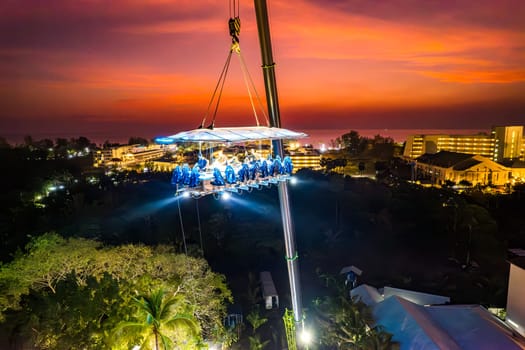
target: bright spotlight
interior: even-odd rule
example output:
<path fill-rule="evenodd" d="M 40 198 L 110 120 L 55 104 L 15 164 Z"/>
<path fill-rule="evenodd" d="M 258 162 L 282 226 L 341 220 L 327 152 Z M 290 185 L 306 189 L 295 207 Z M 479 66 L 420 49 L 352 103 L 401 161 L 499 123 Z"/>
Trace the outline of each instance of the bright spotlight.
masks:
<path fill-rule="evenodd" d="M 225 200 L 229 200 L 231 198 L 231 194 L 227 192 L 223 192 L 221 196 L 222 199 Z"/>
<path fill-rule="evenodd" d="M 297 179 L 295 177 L 291 177 L 290 180 L 290 184 L 294 185 L 297 184 Z"/>
<path fill-rule="evenodd" d="M 186 192 L 183 192 L 182 196 L 185 198 L 189 198 L 190 196 L 190 192 L 184 191 Z"/>
<path fill-rule="evenodd" d="M 300 335 L 300 339 L 301 343 L 305 344 L 306 345 L 310 344 L 312 341 L 312 337 L 313 339 L 311 332 L 310 333 L 307 329 L 303 329 L 303 330 Z"/>

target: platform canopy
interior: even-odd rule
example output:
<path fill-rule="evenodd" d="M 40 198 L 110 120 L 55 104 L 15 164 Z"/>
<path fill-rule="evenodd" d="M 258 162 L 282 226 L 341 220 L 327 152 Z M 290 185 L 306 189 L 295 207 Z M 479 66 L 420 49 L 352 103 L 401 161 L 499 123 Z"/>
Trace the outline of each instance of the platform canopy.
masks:
<path fill-rule="evenodd" d="M 196 129 L 182 132 L 163 138 L 164 141 L 171 140 L 174 142 L 212 142 L 223 143 L 228 142 L 232 143 L 253 141 L 283 139 L 295 139 L 307 137 L 306 133 L 292 131 L 287 129 L 261 126 L 251 126 L 249 127 L 240 127 L 203 128 Z"/>

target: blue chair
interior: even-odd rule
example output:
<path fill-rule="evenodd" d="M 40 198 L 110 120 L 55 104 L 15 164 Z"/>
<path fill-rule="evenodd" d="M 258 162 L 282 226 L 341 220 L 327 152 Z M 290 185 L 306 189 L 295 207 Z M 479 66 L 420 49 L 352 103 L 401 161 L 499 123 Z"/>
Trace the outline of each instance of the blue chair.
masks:
<path fill-rule="evenodd" d="M 231 165 L 227 165 L 225 169 L 225 175 L 226 181 L 228 184 L 232 184 L 236 183 L 236 179 L 235 172 L 232 166 Z"/>
<path fill-rule="evenodd" d="M 218 168 L 214 168 L 213 172 L 214 180 L 213 179 L 210 183 L 215 186 L 224 186 L 225 184 L 224 178 L 223 177 L 219 169 Z"/>
<path fill-rule="evenodd" d="M 199 185 L 200 181 L 200 169 L 198 165 L 196 164 L 191 171 L 189 181 L 189 187 L 196 187 Z"/>
<path fill-rule="evenodd" d="M 266 160 L 262 160 L 260 163 L 259 171 L 261 179 L 262 178 L 266 178 L 268 175 L 268 164 Z"/>
<path fill-rule="evenodd" d="M 181 183 L 184 185 L 189 185 L 190 183 L 190 172 L 191 172 L 190 168 L 188 164 L 184 164 L 182 167 L 182 174 Z"/>
<path fill-rule="evenodd" d="M 199 156 L 197 163 L 197 164 L 202 171 L 205 171 L 208 164 L 208 160 L 200 155 Z"/>
<path fill-rule="evenodd" d="M 287 174 L 291 175 L 293 171 L 293 166 L 292 161 L 290 157 L 291 156 L 285 156 L 284 160 L 283 161 L 284 172 Z"/>
<path fill-rule="evenodd" d="M 182 171 L 181 167 L 177 165 L 174 169 L 172 174 L 171 183 L 173 185 L 178 185 L 182 178 Z"/>

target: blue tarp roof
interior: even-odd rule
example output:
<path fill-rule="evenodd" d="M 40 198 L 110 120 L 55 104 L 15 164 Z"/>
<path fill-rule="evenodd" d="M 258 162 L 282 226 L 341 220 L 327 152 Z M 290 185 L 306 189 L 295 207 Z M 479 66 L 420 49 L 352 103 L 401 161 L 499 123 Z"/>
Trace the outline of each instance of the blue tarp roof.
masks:
<path fill-rule="evenodd" d="M 375 305 L 373 312 L 376 323 L 384 327 L 386 331 L 394 335 L 393 340 L 399 342 L 401 350 L 429 350 L 448 349 L 480 350 L 499 349 L 518 350 L 522 349 L 513 339 L 509 330 L 485 309 L 477 305 L 453 305 L 423 306 L 413 303 L 398 296 L 393 296 Z"/>

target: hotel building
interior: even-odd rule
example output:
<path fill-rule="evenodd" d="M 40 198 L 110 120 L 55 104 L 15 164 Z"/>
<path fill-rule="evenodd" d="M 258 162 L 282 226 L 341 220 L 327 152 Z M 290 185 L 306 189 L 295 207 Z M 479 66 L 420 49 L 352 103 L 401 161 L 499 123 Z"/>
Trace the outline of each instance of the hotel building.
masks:
<path fill-rule="evenodd" d="M 492 128 L 491 136 L 495 142 L 494 145 L 494 151 L 492 159 L 495 161 L 510 160 L 519 159 L 523 160 L 524 154 L 524 149 L 523 126 L 500 126 Z"/>
<path fill-rule="evenodd" d="M 101 167 L 113 166 L 124 167 L 143 163 L 149 161 L 160 158 L 164 155 L 165 151 L 160 145 L 149 145 L 145 146 L 139 145 L 125 145 L 121 146 L 110 147 L 97 150 L 94 154 L 94 167 Z"/>
<path fill-rule="evenodd" d="M 524 147 L 523 126 L 498 126 L 493 128 L 491 134 L 461 135 L 437 134 L 430 134 L 408 135 L 403 155 L 408 158 L 414 159 L 424 154 L 434 154 L 441 151 L 480 155 L 496 161 L 519 159 L 523 159 L 524 155 Z"/>
<path fill-rule="evenodd" d="M 297 142 L 288 142 L 285 146 L 285 155 L 289 155 L 292 161 L 293 167 L 293 173 L 295 173 L 301 169 L 307 169 L 318 170 L 322 169 L 321 164 L 320 166 L 321 153 L 319 150 L 315 149 L 310 145 L 302 145 Z"/>

